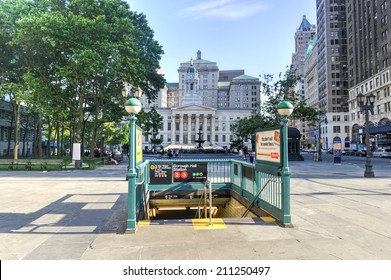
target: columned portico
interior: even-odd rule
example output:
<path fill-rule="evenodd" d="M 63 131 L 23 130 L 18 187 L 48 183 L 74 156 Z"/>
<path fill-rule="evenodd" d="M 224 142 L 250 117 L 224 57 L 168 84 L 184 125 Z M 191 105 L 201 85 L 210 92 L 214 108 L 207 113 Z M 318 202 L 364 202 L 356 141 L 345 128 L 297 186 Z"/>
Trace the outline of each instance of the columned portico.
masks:
<path fill-rule="evenodd" d="M 191 139 L 197 139 L 198 136 L 196 135 L 201 127 L 203 140 L 207 141 L 206 146 L 212 146 L 216 144 L 214 140 L 215 138 L 215 121 L 216 109 L 210 107 L 199 105 L 185 105 L 177 108 L 173 108 L 171 112 L 171 144 L 184 145 L 189 145 L 194 144 Z M 179 118 L 179 130 L 176 123 L 176 122 Z M 210 136 L 210 141 L 208 141 L 208 133 Z M 187 123 L 187 131 L 185 130 Z"/>

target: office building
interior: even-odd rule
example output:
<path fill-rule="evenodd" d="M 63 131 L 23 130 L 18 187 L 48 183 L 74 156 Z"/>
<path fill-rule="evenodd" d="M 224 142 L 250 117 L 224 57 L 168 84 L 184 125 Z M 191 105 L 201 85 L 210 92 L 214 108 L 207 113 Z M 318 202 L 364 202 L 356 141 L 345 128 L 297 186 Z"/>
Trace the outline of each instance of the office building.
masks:
<path fill-rule="evenodd" d="M 389 0 L 360 1 L 346 0 L 347 12 L 348 48 L 349 76 L 349 87 L 350 124 L 352 135 L 352 143 L 364 143 L 365 131 L 365 116 L 361 113 L 356 98 L 357 94 L 361 93 L 365 95 L 373 94 L 376 96 L 374 106 L 374 114 L 370 116 L 369 131 L 372 146 L 391 147 L 391 98 L 390 94 L 391 80 L 391 38 L 389 32 L 391 29 L 391 8 Z"/>

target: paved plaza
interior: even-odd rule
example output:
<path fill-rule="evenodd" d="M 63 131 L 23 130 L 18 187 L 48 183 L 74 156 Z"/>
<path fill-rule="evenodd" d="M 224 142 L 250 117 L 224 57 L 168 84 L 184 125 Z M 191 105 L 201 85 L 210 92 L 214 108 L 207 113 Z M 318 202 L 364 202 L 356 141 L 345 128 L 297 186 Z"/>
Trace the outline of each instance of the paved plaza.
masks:
<path fill-rule="evenodd" d="M 259 219 L 241 218 L 222 219 L 225 226 L 198 230 L 192 224 L 191 220 L 156 221 L 150 224 L 140 224 L 136 234 L 124 234 L 127 200 L 126 164 L 104 167 L 89 171 L 74 170 L 50 172 L 0 172 L 0 260 L 55 260 L 60 259 L 105 260 L 114 259 L 159 260 L 254 259 L 285 260 L 298 259 L 319 260 L 357 259 L 361 260 L 376 259 L 391 260 L 391 176 L 389 159 L 378 159 L 375 163 L 376 178 L 363 178 L 363 165 L 354 162 L 335 165 L 327 159 L 321 162 L 314 162 L 307 156 L 305 161 L 290 162 L 291 178 L 291 203 L 292 227 L 286 228 Z"/>

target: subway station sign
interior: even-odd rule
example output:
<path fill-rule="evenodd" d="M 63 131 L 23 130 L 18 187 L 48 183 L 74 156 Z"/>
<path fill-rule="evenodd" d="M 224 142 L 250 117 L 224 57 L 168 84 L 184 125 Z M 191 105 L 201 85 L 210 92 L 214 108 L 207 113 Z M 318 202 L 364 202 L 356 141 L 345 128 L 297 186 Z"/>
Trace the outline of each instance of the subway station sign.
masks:
<path fill-rule="evenodd" d="M 174 163 L 173 164 L 173 176 L 174 182 L 205 182 L 207 179 L 207 163 L 191 162 L 192 163 L 186 162 L 178 162 Z"/>
<path fill-rule="evenodd" d="M 170 163 L 161 163 L 157 164 L 150 164 L 149 168 L 150 170 L 150 177 L 149 175 L 150 180 L 150 184 L 171 184 L 172 182 L 172 164 Z"/>
<path fill-rule="evenodd" d="M 150 165 L 150 184 L 170 184 L 180 182 L 205 182 L 207 179 L 207 163 L 195 162 L 176 162 L 172 163 L 160 163 L 156 164 L 152 163 Z"/>

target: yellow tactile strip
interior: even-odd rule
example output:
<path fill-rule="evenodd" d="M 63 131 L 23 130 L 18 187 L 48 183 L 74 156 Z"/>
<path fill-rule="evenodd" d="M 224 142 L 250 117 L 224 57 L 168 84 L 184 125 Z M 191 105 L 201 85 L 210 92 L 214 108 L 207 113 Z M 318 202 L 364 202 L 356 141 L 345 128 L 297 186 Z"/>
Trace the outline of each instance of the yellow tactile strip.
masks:
<path fill-rule="evenodd" d="M 259 217 L 265 222 L 276 222 L 276 221 L 273 217 L 269 216 L 262 216 L 264 217 Z"/>
<path fill-rule="evenodd" d="M 223 219 L 219 218 L 212 218 L 212 223 L 210 226 L 210 219 L 208 218 L 204 219 L 192 219 L 191 222 L 192 220 L 193 229 L 196 230 L 208 230 L 223 229 L 227 228 L 226 224 L 224 223 Z"/>
<path fill-rule="evenodd" d="M 227 224 L 220 218 L 212 218 L 212 223 L 210 226 L 210 222 L 209 218 L 203 218 L 205 219 L 201 219 L 181 220 L 180 221 L 174 220 L 164 220 L 160 221 L 150 220 L 139 220 L 138 222 L 138 226 L 140 227 L 144 227 L 152 225 L 150 224 L 157 225 L 169 224 L 178 223 L 187 223 L 192 224 L 194 230 L 206 230 L 223 229 L 227 228 Z M 277 220 L 270 216 L 264 216 L 260 218 L 259 222 L 260 220 L 264 223 L 273 223 Z M 240 218 L 237 219 L 241 220 Z"/>
<path fill-rule="evenodd" d="M 145 226 L 149 226 L 151 222 L 150 220 L 139 220 L 138 222 L 138 226 L 142 227 Z"/>

